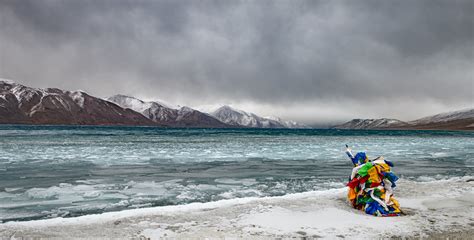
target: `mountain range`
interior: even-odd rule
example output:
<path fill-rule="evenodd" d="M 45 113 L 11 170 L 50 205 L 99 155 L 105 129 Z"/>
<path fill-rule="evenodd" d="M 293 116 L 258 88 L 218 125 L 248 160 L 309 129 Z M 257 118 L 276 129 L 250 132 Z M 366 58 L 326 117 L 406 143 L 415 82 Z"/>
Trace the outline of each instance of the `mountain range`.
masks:
<path fill-rule="evenodd" d="M 285 121 L 276 117 L 264 117 L 227 106 L 223 106 L 208 113 L 184 106 L 177 107 L 158 101 L 144 101 L 134 97 L 123 95 L 115 95 L 105 99 L 92 96 L 83 91 L 69 91 L 56 88 L 48 88 L 44 89 L 28 87 L 9 80 L 0 79 L 0 124 L 38 124 L 81 125 L 128 125 L 174 127 L 233 128 L 309 128 L 308 126 L 292 121 Z M 407 122 L 395 119 L 382 118 L 378 119 L 354 119 L 350 121 L 333 127 L 337 129 L 436 129 L 459 130 L 474 130 L 474 109 L 456 111 L 438 114 Z"/>
<path fill-rule="evenodd" d="M 140 113 L 155 123 L 175 127 L 229 127 L 229 125 L 217 119 L 210 115 L 188 107 L 181 107 L 177 109 L 173 108 L 162 103 L 153 101 L 147 102 L 141 100 L 133 97 L 122 95 L 115 95 L 106 99 L 126 109 L 130 109 Z"/>
<path fill-rule="evenodd" d="M 421 129 L 419 130 L 426 129 L 467 130 L 474 130 L 474 109 L 467 109 L 456 111 L 443 113 L 425 117 L 415 120 L 406 122 L 395 119 L 388 119 L 384 118 L 378 119 L 354 119 L 350 121 L 333 127 L 337 129 Z"/>
<path fill-rule="evenodd" d="M 226 106 L 222 107 L 211 113 L 205 113 L 189 107 L 174 107 L 158 101 L 144 101 L 131 96 L 115 95 L 105 99 L 92 96 L 82 91 L 68 91 L 55 88 L 48 88 L 44 89 L 27 87 L 9 80 L 0 79 L 0 124 L 49 124 L 72 125 L 129 125 L 175 127 L 192 127 L 215 128 L 237 127 L 260 128 L 301 128 L 307 126 L 291 121 L 284 121 L 278 118 L 266 118 Z"/>

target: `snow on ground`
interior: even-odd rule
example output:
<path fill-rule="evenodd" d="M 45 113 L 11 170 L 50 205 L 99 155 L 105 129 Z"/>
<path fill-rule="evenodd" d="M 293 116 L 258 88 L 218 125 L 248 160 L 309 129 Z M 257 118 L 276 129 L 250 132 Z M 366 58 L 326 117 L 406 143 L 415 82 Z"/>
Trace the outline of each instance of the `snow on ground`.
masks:
<path fill-rule="evenodd" d="M 137 209 L 71 218 L 62 218 L 25 222 L 11 222 L 0 224 L 0 237 L 12 238 L 35 237 L 64 239 L 77 238 L 115 238 L 124 239 L 145 237 L 151 239 L 170 238 L 190 239 L 221 238 L 267 239 L 300 237 L 317 238 L 332 238 L 369 239 L 391 237 L 421 237 L 438 232 L 471 232 L 474 225 L 474 183 L 472 176 L 439 181 L 415 182 L 401 179 L 395 194 L 407 216 L 385 218 L 368 216 L 357 210 L 352 209 L 345 200 L 346 189 L 337 189 L 294 194 L 278 197 L 232 199 L 206 203 L 194 203 L 186 205 Z"/>

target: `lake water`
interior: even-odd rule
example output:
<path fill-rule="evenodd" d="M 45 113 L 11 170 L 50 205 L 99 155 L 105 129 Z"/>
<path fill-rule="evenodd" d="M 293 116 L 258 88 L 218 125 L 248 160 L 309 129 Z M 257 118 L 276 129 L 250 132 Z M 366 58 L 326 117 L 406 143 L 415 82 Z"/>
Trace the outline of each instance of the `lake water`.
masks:
<path fill-rule="evenodd" d="M 394 162 L 393 172 L 402 178 L 415 181 L 422 181 L 474 175 L 474 133 L 450 131 L 401 131 L 329 130 L 307 129 L 303 130 L 253 129 L 168 129 L 149 127 L 80 127 L 58 126 L 20 126 L 0 125 L 0 221 L 18 221 L 58 217 L 68 217 L 127 209 L 204 202 L 235 198 L 277 196 L 293 193 L 344 187 L 352 168 L 351 162 L 344 153 L 345 144 L 352 145 L 354 152 L 365 151 L 371 159 L 381 155 Z"/>

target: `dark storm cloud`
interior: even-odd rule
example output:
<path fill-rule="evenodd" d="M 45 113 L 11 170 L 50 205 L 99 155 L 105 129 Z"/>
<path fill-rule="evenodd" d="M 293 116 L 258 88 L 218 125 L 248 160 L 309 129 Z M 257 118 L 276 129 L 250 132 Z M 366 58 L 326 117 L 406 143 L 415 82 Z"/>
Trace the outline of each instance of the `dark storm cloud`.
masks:
<path fill-rule="evenodd" d="M 25 84 L 40 87 L 55 86 L 70 89 L 84 89 L 94 94 L 105 96 L 120 92 L 150 98 L 159 98 L 190 105 L 246 102 L 267 107 L 265 113 L 271 113 L 281 105 L 304 109 L 310 104 L 322 106 L 327 102 L 334 110 L 334 118 L 348 117 L 339 114 L 347 105 L 356 106 L 357 110 L 348 110 L 350 116 L 357 111 L 379 116 L 391 113 L 393 117 L 408 118 L 435 111 L 473 105 L 473 74 L 474 36 L 473 1 L 199 1 L 99 1 L 47 0 L 25 1 L 3 0 L 0 4 L 0 76 L 17 79 Z M 291 117 L 309 122 L 318 119 L 318 114 L 297 114 L 302 111 L 293 112 Z M 326 112 L 325 119 L 331 119 L 331 112 Z"/>

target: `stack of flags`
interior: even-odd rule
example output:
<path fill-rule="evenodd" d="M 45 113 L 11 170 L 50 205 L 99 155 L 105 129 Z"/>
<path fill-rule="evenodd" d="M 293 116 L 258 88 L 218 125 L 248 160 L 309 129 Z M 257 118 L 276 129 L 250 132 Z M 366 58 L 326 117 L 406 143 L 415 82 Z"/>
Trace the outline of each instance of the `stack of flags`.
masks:
<path fill-rule="evenodd" d="M 354 208 L 364 211 L 368 214 L 376 216 L 398 216 L 402 214 L 399 203 L 393 196 L 393 190 L 396 186 L 397 176 L 391 172 L 391 167 L 393 167 L 393 163 L 380 157 L 370 161 L 364 152 L 359 152 L 354 156 L 350 148 L 346 146 L 347 148 L 346 153 L 351 159 L 354 166 L 351 176 L 347 185 L 349 188 L 348 195 L 348 199 Z"/>

